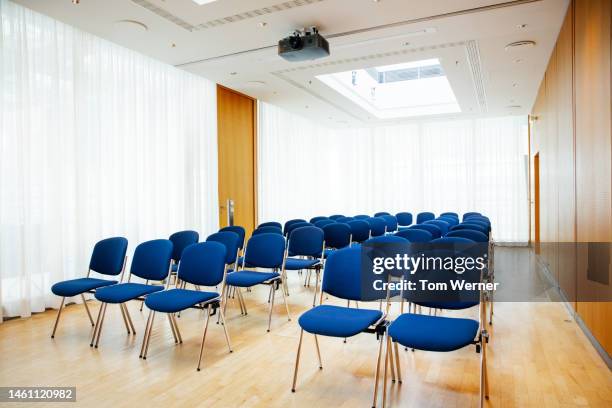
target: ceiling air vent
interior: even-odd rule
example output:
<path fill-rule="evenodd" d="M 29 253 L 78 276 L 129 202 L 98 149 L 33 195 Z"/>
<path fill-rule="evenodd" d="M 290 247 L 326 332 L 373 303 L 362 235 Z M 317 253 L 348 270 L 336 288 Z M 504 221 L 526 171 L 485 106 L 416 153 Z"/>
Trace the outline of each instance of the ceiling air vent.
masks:
<path fill-rule="evenodd" d="M 505 46 L 505 51 L 511 51 L 524 49 L 533 47 L 536 43 L 534 41 L 528 40 L 524 40 L 522 41 L 518 41 L 510 43 Z"/>

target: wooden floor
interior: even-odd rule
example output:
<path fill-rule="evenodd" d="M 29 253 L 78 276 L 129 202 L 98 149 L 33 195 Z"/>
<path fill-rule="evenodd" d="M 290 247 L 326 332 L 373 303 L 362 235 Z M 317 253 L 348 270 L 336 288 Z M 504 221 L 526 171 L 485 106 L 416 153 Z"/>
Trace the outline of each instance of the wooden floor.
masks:
<path fill-rule="evenodd" d="M 16 319 L 0 324 L 0 386 L 77 386 L 77 406 L 201 406 L 234 407 L 238 406 L 353 407 L 370 407 L 372 398 L 377 345 L 374 335 L 362 334 L 348 340 L 320 338 L 324 370 L 318 369 L 313 336 L 305 334 L 296 394 L 290 391 L 299 333 L 297 318 L 312 301 L 313 288 L 304 288 L 294 273 L 289 280 L 291 294 L 289 302 L 293 319 L 288 323 L 282 301 L 275 306 L 271 333 L 266 333 L 268 303 L 266 288 L 257 289 L 246 295 L 249 309 L 249 316 L 241 316 L 236 303 L 229 303 L 227 317 L 234 353 L 228 353 L 221 326 L 212 323 L 209 328 L 201 373 L 195 371 L 205 314 L 197 310 L 187 311 L 178 319 L 184 343 L 175 346 L 168 322 L 162 315 L 157 318 L 147 361 L 138 358 L 147 311 L 139 312 L 137 302 L 128 305 L 138 333 L 128 337 L 118 307 L 109 305 L 99 349 L 90 348 L 91 327 L 82 305 L 70 305 L 65 310 L 55 339 L 49 339 L 56 311 L 38 314 L 28 319 Z M 612 375 L 561 303 L 544 303 L 497 303 L 488 351 L 491 394 L 488 407 L 564 407 L 575 406 L 612 407 Z M 399 351 L 404 383 L 390 387 L 390 405 L 396 407 L 469 407 L 478 405 L 479 357 L 472 346 L 455 353 L 438 353 Z M 89 301 L 90 308 L 97 313 L 97 302 Z"/>

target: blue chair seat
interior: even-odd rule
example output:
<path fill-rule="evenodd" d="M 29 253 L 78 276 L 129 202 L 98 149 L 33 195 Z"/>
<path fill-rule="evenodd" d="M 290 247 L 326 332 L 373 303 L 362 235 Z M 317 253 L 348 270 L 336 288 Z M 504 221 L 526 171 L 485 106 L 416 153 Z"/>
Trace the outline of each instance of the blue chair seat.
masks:
<path fill-rule="evenodd" d="M 80 278 L 59 282 L 53 285 L 51 289 L 55 295 L 65 297 L 72 297 L 89 291 L 95 289 L 116 284 L 118 281 L 93 278 Z"/>
<path fill-rule="evenodd" d="M 299 325 L 306 331 L 313 334 L 335 337 L 350 337 L 360 333 L 377 321 L 382 317 L 382 312 L 378 310 L 362 309 L 358 309 L 329 305 L 320 305 L 302 314 L 299 319 Z"/>
<path fill-rule="evenodd" d="M 189 308 L 200 303 L 206 302 L 219 296 L 219 294 L 215 292 L 206 292 L 194 290 L 180 289 L 172 289 L 155 293 L 153 293 L 145 298 L 145 305 L 150 309 L 158 312 L 169 313 L 175 313 Z"/>
<path fill-rule="evenodd" d="M 165 289 L 164 287 L 159 285 L 149 285 L 138 283 L 131 283 L 124 283 L 102 288 L 96 291 L 95 296 L 99 301 L 107 303 L 121 303 Z"/>
<path fill-rule="evenodd" d="M 273 272 L 259 272 L 253 271 L 243 270 L 241 271 L 234 272 L 227 275 L 226 282 L 228 285 L 240 287 L 249 287 L 257 285 L 267 281 L 273 279 L 280 277 L 279 273 Z"/>
<path fill-rule="evenodd" d="M 473 344 L 478 332 L 479 324 L 476 320 L 461 318 L 454 318 L 414 314 L 401 314 L 389 327 L 388 332 L 394 342 L 397 342 L 404 346 L 420 350 L 429 351 L 445 352 L 459 349 L 468 345 Z"/>
<path fill-rule="evenodd" d="M 315 259 L 306 259 L 286 258 L 285 269 L 288 270 L 298 270 L 311 268 L 319 264 L 319 260 Z"/>

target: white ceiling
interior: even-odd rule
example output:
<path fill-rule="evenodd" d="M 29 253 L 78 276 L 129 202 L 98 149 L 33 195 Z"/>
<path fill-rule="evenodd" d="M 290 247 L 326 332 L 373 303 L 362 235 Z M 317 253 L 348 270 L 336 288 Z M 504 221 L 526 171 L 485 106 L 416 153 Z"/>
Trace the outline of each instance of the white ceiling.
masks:
<path fill-rule="evenodd" d="M 369 118 L 366 112 L 316 79 L 319 74 L 433 58 L 440 59 L 463 111 L 449 117 L 490 116 L 528 113 L 533 103 L 570 0 L 520 0 L 514 1 L 464 0 L 220 0 L 200 6 L 191 0 L 81 0 L 77 6 L 70 0 L 13 0 L 30 8 L 87 31 L 265 101 L 270 102 L 328 125 L 339 126 L 378 124 L 392 122 Z M 291 64 L 277 56 L 276 43 L 295 29 L 315 26 L 329 39 L 331 56 L 323 59 Z M 535 47 L 505 52 L 506 44 L 520 40 L 536 41 Z M 147 31 L 115 22 L 131 19 L 147 25 Z"/>

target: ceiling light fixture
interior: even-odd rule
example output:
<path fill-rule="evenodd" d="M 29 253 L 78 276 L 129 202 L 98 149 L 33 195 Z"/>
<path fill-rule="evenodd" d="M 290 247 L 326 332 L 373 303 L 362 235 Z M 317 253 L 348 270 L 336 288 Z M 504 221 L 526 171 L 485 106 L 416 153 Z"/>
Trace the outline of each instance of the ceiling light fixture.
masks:
<path fill-rule="evenodd" d="M 72 0 L 72 3 L 76 5 L 80 4 L 80 0 Z"/>
<path fill-rule="evenodd" d="M 211 3 L 216 1 L 218 0 L 193 0 L 196 4 L 201 5 L 203 5 Z"/>
<path fill-rule="evenodd" d="M 523 41 L 518 41 L 510 43 L 505 46 L 505 51 L 511 51 L 528 48 L 534 47 L 536 45 L 535 41 L 527 40 L 521 40 Z"/>

